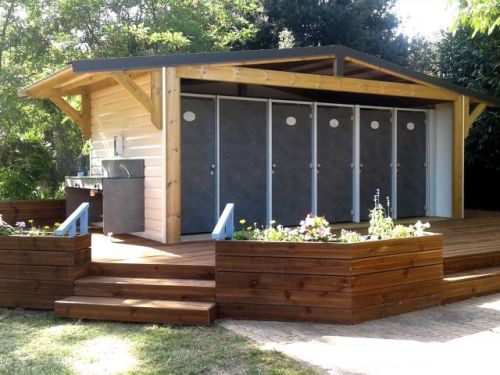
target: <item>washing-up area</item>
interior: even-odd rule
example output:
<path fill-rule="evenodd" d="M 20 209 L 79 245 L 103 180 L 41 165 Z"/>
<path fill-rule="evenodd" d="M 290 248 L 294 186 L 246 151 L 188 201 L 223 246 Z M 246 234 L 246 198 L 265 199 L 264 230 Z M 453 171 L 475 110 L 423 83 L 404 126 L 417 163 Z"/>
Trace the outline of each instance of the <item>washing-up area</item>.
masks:
<path fill-rule="evenodd" d="M 103 226 L 103 233 L 127 233 L 140 232 L 144 230 L 144 159 L 114 159 L 112 160 L 103 160 L 100 168 L 92 167 L 87 175 L 69 176 L 65 177 L 66 205 L 66 212 L 68 216 L 83 202 L 90 202 L 89 220 L 92 226 Z"/>

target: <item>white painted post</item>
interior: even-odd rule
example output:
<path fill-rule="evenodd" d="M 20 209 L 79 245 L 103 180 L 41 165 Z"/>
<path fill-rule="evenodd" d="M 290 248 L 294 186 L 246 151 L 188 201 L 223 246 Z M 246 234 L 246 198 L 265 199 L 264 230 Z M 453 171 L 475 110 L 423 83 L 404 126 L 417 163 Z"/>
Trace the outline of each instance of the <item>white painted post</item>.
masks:
<path fill-rule="evenodd" d="M 356 105 L 354 108 L 353 141 L 354 145 L 353 150 L 353 192 L 353 222 L 360 222 L 360 156 L 360 106 Z"/>
<path fill-rule="evenodd" d="M 397 219 L 398 215 L 397 214 L 397 177 L 399 165 L 398 161 L 397 150 L 397 131 L 398 113 L 395 107 L 392 111 L 392 141 L 391 164 L 391 212 L 387 213 L 394 219 Z"/>
<path fill-rule="evenodd" d="M 267 223 L 269 224 L 272 219 L 272 183 L 273 171 L 272 148 L 272 101 L 270 98 L 267 103 L 267 165 Z"/>
<path fill-rule="evenodd" d="M 317 205 L 318 205 L 317 199 L 318 187 L 318 175 L 319 167 L 318 163 L 317 146 L 317 104 L 315 101 L 312 106 L 312 170 L 312 186 L 311 193 L 312 191 L 311 203 L 312 213 L 317 215 L 318 211 Z"/>

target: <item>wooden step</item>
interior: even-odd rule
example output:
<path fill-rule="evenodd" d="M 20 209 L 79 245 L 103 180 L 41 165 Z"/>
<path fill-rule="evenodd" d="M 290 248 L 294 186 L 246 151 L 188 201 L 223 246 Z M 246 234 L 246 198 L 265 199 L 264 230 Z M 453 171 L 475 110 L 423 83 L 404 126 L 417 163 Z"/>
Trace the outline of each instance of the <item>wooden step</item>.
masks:
<path fill-rule="evenodd" d="M 118 277 L 100 276 L 88 276 L 75 281 L 74 295 L 80 296 L 114 297 L 129 298 L 144 298 L 174 300 L 183 300 L 209 302 L 215 302 L 215 280 L 179 279 L 145 278 Z"/>
<path fill-rule="evenodd" d="M 449 303 L 477 296 L 493 293 L 500 291 L 500 267 L 492 267 L 488 268 L 450 274 L 446 275 L 443 280 L 443 286 L 442 297 L 443 303 Z"/>
<path fill-rule="evenodd" d="M 90 275 L 125 277 L 154 278 L 198 279 L 213 280 L 215 275 L 215 266 L 197 265 L 171 264 L 157 263 L 120 263 L 92 262 L 90 266 Z"/>
<path fill-rule="evenodd" d="M 492 251 L 494 252 L 476 253 L 477 254 L 472 253 L 447 257 L 445 257 L 443 265 L 445 274 L 449 274 L 454 273 L 465 271 L 474 270 L 485 268 L 500 266 L 500 251 Z"/>
<path fill-rule="evenodd" d="M 79 319 L 104 320 L 151 323 L 168 323 L 192 325 L 208 325 L 212 323 L 216 317 L 216 303 L 179 301 L 144 299 L 134 299 L 95 297 L 73 296 L 55 302 L 55 313 L 60 317 Z"/>

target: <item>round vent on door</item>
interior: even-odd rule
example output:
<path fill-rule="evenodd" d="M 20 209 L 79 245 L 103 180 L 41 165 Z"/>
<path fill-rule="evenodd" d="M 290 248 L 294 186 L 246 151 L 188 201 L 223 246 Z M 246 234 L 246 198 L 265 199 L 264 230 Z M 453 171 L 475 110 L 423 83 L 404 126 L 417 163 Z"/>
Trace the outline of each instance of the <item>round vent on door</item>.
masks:
<path fill-rule="evenodd" d="M 414 130 L 415 126 L 416 125 L 412 122 L 408 122 L 406 126 L 407 128 L 407 130 L 412 131 Z"/>
<path fill-rule="evenodd" d="M 289 126 L 295 126 L 296 124 L 296 118 L 292 116 L 290 116 L 286 118 L 286 124 Z"/>
<path fill-rule="evenodd" d="M 194 112 L 191 111 L 187 111 L 183 113 L 183 119 L 188 122 L 193 122 L 196 118 L 196 116 Z"/>
<path fill-rule="evenodd" d="M 333 118 L 329 121 L 329 125 L 331 128 L 335 128 L 339 127 L 340 123 L 339 123 L 338 119 Z"/>
<path fill-rule="evenodd" d="M 370 123 L 370 127 L 374 130 L 377 130 L 378 129 L 380 125 L 378 121 L 373 121 Z"/>

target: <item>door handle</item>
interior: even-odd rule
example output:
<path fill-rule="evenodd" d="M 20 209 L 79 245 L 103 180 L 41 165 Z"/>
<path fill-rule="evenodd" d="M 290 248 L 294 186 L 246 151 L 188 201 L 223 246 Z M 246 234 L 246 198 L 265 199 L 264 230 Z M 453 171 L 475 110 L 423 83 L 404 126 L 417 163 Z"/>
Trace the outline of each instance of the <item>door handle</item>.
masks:
<path fill-rule="evenodd" d="M 216 165 L 215 164 L 211 164 L 210 167 L 210 174 L 213 175 L 214 175 L 214 172 L 216 168 Z"/>

